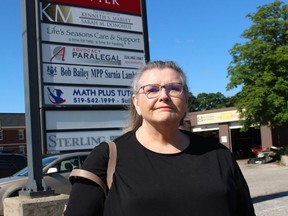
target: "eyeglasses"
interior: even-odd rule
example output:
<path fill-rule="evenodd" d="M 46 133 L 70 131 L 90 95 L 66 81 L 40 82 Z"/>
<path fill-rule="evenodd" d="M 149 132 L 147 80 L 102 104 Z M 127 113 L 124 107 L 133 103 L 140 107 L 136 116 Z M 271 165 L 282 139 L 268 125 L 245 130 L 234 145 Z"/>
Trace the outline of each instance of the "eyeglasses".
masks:
<path fill-rule="evenodd" d="M 136 94 L 145 94 L 148 99 L 152 99 L 157 97 L 161 94 L 162 88 L 164 88 L 167 94 L 172 97 L 176 97 L 182 94 L 184 87 L 182 83 L 170 83 L 163 85 L 155 84 L 151 84 L 145 85 L 140 87 Z M 143 92 L 139 93 L 139 92 L 142 88 L 143 90 Z"/>

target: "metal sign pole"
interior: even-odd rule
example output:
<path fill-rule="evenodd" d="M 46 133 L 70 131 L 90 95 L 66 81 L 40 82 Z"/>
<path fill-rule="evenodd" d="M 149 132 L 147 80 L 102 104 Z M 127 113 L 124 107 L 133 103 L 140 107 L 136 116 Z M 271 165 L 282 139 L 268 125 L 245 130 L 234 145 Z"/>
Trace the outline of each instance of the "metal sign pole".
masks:
<path fill-rule="evenodd" d="M 37 196 L 53 194 L 55 192 L 47 189 L 43 181 L 41 138 L 41 126 L 39 102 L 39 86 L 38 69 L 39 55 L 37 47 L 39 38 L 37 32 L 38 26 L 37 19 L 36 1 L 32 0 L 22 0 L 22 25 L 23 33 L 22 31 L 23 49 L 25 93 L 25 112 L 26 124 L 27 146 L 28 160 L 29 178 L 25 189 L 19 192 L 19 195 L 30 196 Z"/>

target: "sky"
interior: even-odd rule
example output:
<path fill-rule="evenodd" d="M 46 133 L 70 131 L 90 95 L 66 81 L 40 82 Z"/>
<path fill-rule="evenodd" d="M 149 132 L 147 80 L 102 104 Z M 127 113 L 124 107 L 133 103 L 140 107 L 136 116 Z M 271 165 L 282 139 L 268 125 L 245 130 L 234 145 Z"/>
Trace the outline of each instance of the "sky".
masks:
<path fill-rule="evenodd" d="M 227 97 L 235 95 L 241 89 L 234 89 L 226 92 L 226 86 L 229 81 L 227 69 L 231 60 L 231 56 L 229 51 L 235 43 L 243 43 L 245 42 L 241 35 L 245 29 L 248 29 L 252 23 L 246 16 L 249 13 L 253 13 L 257 11 L 257 7 L 273 2 L 273 0 L 183 0 L 176 1 L 167 0 L 146 0 L 150 56 L 150 60 L 171 60 L 176 62 L 186 72 L 190 92 L 195 96 L 201 93 L 213 93 L 220 92 Z M 21 0 L 10 0 L 1 2 L 0 15 L 1 28 L 0 35 L 0 74 L 0 113 L 25 113 L 24 75 L 23 70 Z M 288 0 L 283 0 L 286 4 Z"/>

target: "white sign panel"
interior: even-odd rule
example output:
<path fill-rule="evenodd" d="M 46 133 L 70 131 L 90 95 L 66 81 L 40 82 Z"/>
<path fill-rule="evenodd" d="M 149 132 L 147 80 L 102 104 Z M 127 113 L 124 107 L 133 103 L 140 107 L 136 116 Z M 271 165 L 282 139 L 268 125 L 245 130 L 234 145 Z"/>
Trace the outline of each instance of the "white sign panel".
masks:
<path fill-rule="evenodd" d="M 128 121 L 128 111 L 124 110 L 99 110 L 95 111 L 46 111 L 46 126 L 47 130 L 60 130 L 67 129 L 71 130 L 78 129 L 101 129 L 122 128 L 127 127 Z"/>
<path fill-rule="evenodd" d="M 81 47 L 77 47 L 58 45 L 46 44 L 42 44 L 42 61 L 45 63 L 54 63 L 86 65 L 105 66 L 123 67 L 134 68 L 139 68 L 144 66 L 145 60 L 144 53 L 113 50 L 109 50 L 96 48 Z"/>
<path fill-rule="evenodd" d="M 144 46 L 143 35 L 139 34 L 127 33 L 120 32 L 103 30 L 97 29 L 83 28 L 79 27 L 58 25 L 54 24 L 50 24 L 42 23 L 41 28 L 42 35 L 41 36 L 43 41 L 48 41 L 52 42 L 76 44 L 85 45 L 106 47 L 110 47 L 123 49 L 144 50 Z"/>
<path fill-rule="evenodd" d="M 137 72 L 137 69 L 114 68 L 102 67 L 77 66 L 73 65 L 46 64 L 45 64 L 42 64 L 43 68 L 43 76 L 44 82 L 53 83 L 57 83 L 80 84 L 85 84 L 90 85 L 88 84 L 96 85 L 94 84 L 107 85 L 126 86 L 130 86 L 133 78 Z"/>
<path fill-rule="evenodd" d="M 60 86 L 44 86 L 44 97 L 45 105 L 58 105 L 56 106 L 63 105 L 126 105 L 130 104 L 131 100 L 131 90 L 127 88 L 120 88 L 98 87 L 82 87 Z"/>
<path fill-rule="evenodd" d="M 55 152 L 71 150 L 77 150 L 92 149 L 99 144 L 104 141 L 109 141 L 113 140 L 124 133 L 123 132 L 122 130 L 106 130 L 104 131 L 83 131 L 69 132 L 65 132 L 47 133 L 47 148 L 48 152 Z"/>
<path fill-rule="evenodd" d="M 111 29 L 123 30 L 130 31 L 143 32 L 142 18 L 138 16 L 128 15 L 123 14 L 97 10 L 92 9 L 72 7 L 70 6 L 47 4 L 40 3 L 40 18 L 42 22 L 51 22 L 82 25 L 83 26 L 89 26 L 106 28 Z"/>

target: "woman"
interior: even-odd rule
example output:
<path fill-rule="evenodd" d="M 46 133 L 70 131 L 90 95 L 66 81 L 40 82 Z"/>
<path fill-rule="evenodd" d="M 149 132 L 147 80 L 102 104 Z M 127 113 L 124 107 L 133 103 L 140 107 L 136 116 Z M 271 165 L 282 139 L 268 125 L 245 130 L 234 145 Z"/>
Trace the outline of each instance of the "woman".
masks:
<path fill-rule="evenodd" d="M 255 215 L 247 184 L 236 162 L 233 158 L 229 149 L 222 145 L 212 140 L 198 136 L 190 132 L 180 130 L 179 127 L 184 118 L 187 111 L 188 93 L 186 78 L 181 68 L 172 62 L 155 61 L 149 63 L 135 76 L 132 88 L 133 93 L 130 111 L 130 124 L 129 131 L 115 140 L 117 148 L 117 163 L 113 179 L 113 183 L 105 202 L 105 196 L 103 190 L 97 185 L 84 179 L 79 179 L 73 186 L 65 216 L 83 215 L 128 216 L 206 216 L 210 215 L 217 216 L 248 216 Z M 84 163 L 83 168 L 93 172 L 105 180 L 108 157 L 108 144 L 103 142 L 93 150 Z"/>

